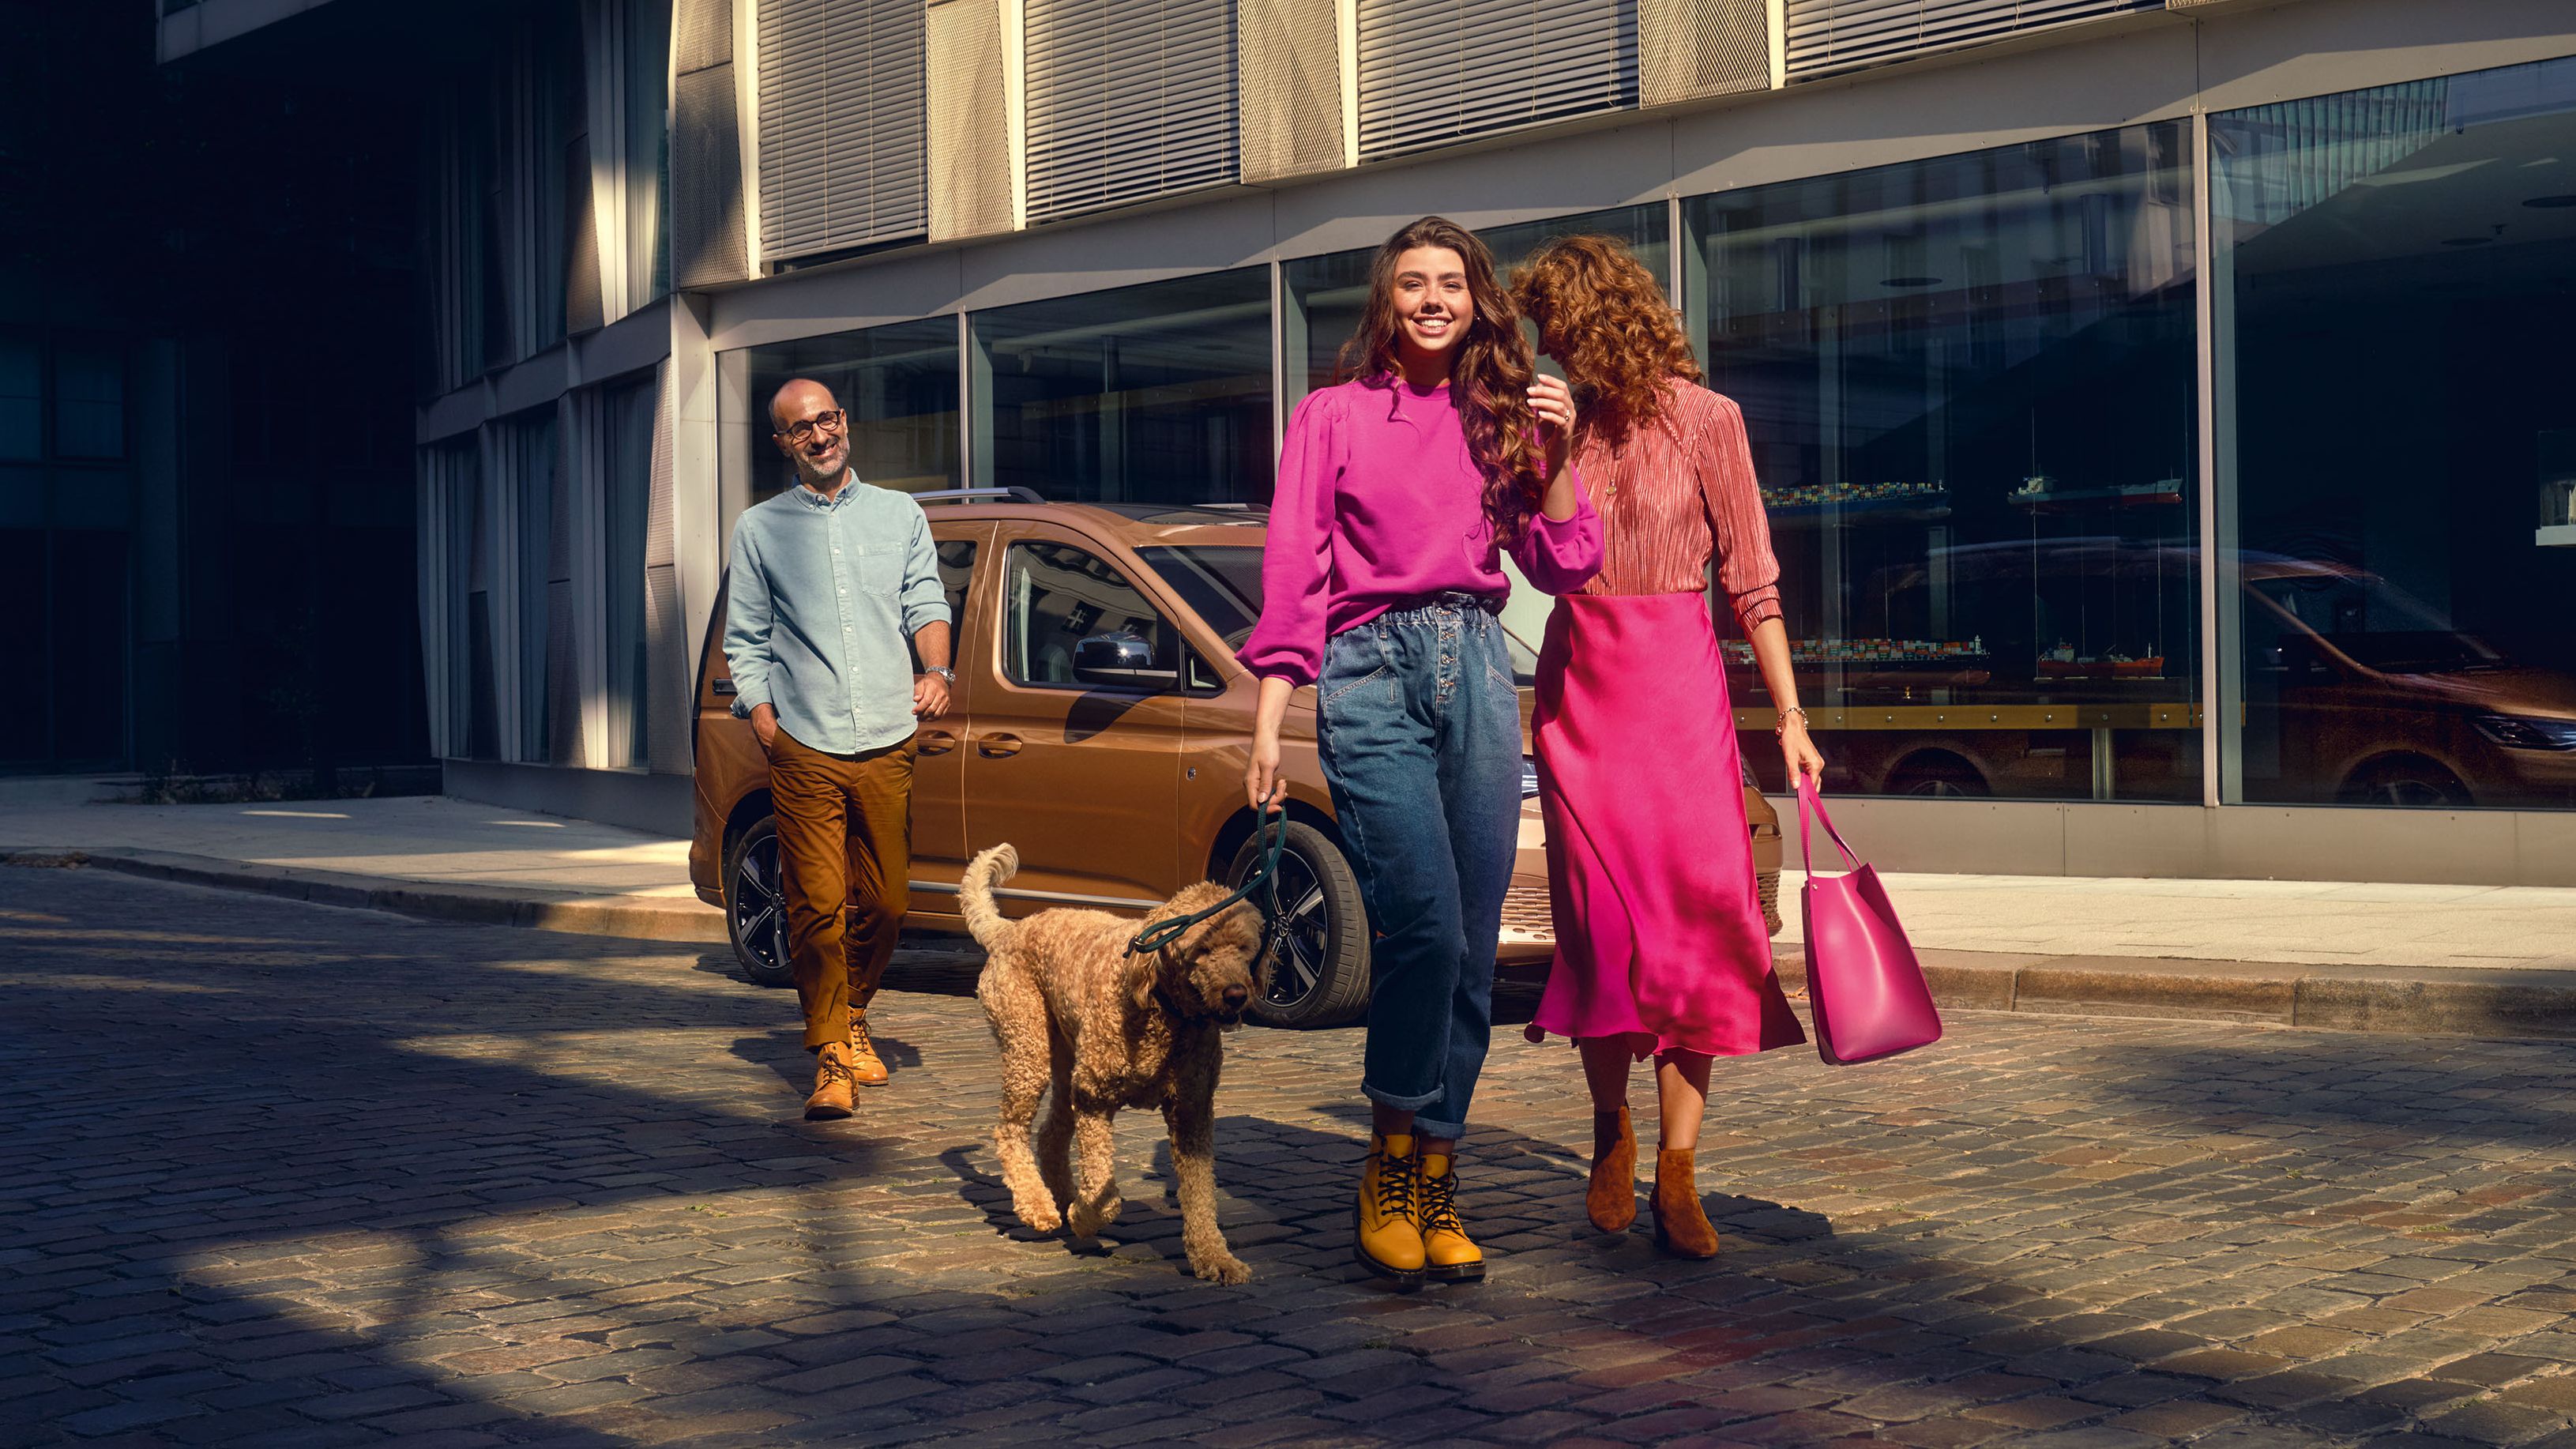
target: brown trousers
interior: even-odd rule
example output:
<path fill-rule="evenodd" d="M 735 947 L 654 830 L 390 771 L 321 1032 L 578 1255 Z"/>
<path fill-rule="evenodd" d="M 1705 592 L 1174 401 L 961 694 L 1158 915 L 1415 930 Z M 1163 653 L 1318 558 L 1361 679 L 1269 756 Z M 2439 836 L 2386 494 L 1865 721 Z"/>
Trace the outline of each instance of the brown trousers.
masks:
<path fill-rule="evenodd" d="M 909 798 L 916 754 L 912 741 L 850 756 L 820 752 L 795 741 L 782 728 L 770 749 L 770 777 L 788 919 L 789 952 L 809 1049 L 850 1040 L 849 1011 L 868 1006 L 893 951 L 908 904 L 910 843 Z"/>

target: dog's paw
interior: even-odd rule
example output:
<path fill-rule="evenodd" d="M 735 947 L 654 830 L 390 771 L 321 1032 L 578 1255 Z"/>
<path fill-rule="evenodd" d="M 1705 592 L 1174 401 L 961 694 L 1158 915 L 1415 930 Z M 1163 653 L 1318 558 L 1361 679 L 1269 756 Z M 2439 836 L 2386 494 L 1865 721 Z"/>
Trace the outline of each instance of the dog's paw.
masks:
<path fill-rule="evenodd" d="M 1014 1203 L 1014 1212 L 1023 1225 L 1035 1233 L 1052 1233 L 1063 1225 L 1064 1218 L 1055 1205 L 1042 1199 Z"/>
<path fill-rule="evenodd" d="M 1209 1255 L 1192 1255 L 1190 1261 L 1194 1275 L 1200 1279 L 1228 1285 L 1238 1285 L 1248 1282 L 1251 1276 L 1248 1266 L 1228 1252 Z"/>
<path fill-rule="evenodd" d="M 1098 1205 L 1077 1201 L 1067 1208 L 1067 1221 L 1073 1232 L 1081 1236 L 1095 1236 L 1099 1231 L 1117 1220 L 1123 1210 L 1124 1202 L 1119 1196 L 1111 1195 Z"/>

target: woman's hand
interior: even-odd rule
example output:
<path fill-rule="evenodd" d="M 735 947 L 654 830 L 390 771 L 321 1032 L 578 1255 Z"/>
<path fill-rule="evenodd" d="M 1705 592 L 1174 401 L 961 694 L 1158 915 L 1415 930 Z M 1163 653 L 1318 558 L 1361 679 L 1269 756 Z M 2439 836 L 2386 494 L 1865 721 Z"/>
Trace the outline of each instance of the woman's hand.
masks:
<path fill-rule="evenodd" d="M 1811 775 L 1819 786 L 1825 763 L 1824 758 L 1812 742 L 1802 713 L 1787 717 L 1779 736 L 1786 772 L 1792 791 L 1796 789 L 1801 772 Z"/>
<path fill-rule="evenodd" d="M 1568 459 L 1576 421 L 1576 411 L 1568 385 L 1561 378 L 1539 375 L 1534 378 L 1528 392 L 1528 399 L 1534 416 L 1540 426 L 1548 479 L 1552 482 L 1562 476 Z"/>
<path fill-rule="evenodd" d="M 1245 772 L 1248 803 L 1257 811 L 1277 812 L 1284 795 L 1285 782 L 1280 776 L 1281 749 L 1277 728 L 1256 726 Z"/>

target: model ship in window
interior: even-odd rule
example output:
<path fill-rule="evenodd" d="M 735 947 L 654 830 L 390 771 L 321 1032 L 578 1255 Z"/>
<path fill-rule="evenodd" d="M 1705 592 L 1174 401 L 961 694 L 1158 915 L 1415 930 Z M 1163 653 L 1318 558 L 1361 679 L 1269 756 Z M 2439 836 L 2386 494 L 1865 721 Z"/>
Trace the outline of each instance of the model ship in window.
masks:
<path fill-rule="evenodd" d="M 2074 646 L 2062 641 L 2041 654 L 2036 662 L 2036 676 L 2042 679 L 2080 680 L 2085 679 L 2160 679 L 2164 677 L 2165 658 L 2151 642 L 2142 655 L 2134 656 L 2115 650 L 2096 656 L 2078 654 Z"/>
<path fill-rule="evenodd" d="M 1813 514 L 1830 508 L 1844 512 L 1897 512 L 1931 519 L 1948 514 L 1948 490 L 1944 484 L 1925 482 L 1883 482 L 1819 484 L 1761 488 L 1760 495 L 1767 510 L 1775 515 Z"/>
<path fill-rule="evenodd" d="M 1870 638 L 1822 640 L 1808 639 L 1791 641 L 1791 656 L 1794 663 L 1869 663 L 1936 664 L 1983 660 L 1987 655 L 1981 637 L 1967 641 L 1935 641 Z M 1741 640 L 1721 640 L 1728 662 L 1738 665 L 1753 664 L 1751 643 Z"/>
<path fill-rule="evenodd" d="M 2168 478 L 2151 483 L 2070 489 L 2048 474 L 2033 474 L 2006 495 L 2013 505 L 2039 510 L 2089 505 L 2131 506 L 2179 505 L 2184 499 L 2184 481 L 2178 478 Z"/>

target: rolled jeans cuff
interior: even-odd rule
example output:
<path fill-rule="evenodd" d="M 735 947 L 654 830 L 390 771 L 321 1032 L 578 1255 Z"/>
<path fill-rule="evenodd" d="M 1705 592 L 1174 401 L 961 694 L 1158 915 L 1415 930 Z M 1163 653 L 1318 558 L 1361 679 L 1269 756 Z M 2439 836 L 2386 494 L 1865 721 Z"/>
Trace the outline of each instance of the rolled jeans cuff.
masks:
<path fill-rule="evenodd" d="M 1397 1110 L 1416 1112 L 1414 1134 L 1418 1137 L 1426 1136 L 1445 1139 L 1454 1139 L 1463 1135 L 1466 1124 L 1433 1121 L 1420 1115 L 1419 1109 L 1439 1103 L 1447 1096 L 1445 1089 L 1436 1089 L 1428 1093 L 1410 1096 L 1389 1093 L 1363 1081 L 1362 1092 L 1372 1102 Z"/>

